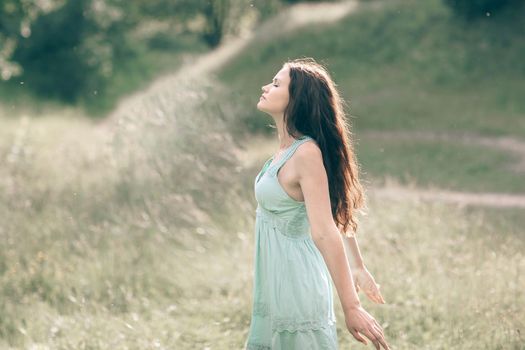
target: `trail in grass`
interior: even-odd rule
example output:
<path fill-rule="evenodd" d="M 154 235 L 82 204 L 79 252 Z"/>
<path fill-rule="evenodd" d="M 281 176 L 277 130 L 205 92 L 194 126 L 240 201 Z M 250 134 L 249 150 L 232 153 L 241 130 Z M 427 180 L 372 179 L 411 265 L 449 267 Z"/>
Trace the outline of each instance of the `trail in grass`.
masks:
<path fill-rule="evenodd" d="M 473 133 L 455 132 L 412 131 L 365 131 L 359 133 L 357 137 L 370 140 L 398 140 L 421 141 L 449 142 L 467 145 L 473 145 L 486 147 L 519 155 L 520 161 L 512 164 L 511 169 L 517 172 L 525 173 L 525 141 L 511 136 L 486 136 Z"/>
<path fill-rule="evenodd" d="M 502 207 L 525 208 L 525 194 L 514 194 L 491 192 L 479 193 L 465 192 L 434 188 L 419 188 L 411 186 L 404 186 L 392 183 L 380 187 L 371 186 L 367 190 L 368 194 L 375 197 L 402 200 L 442 201 L 456 204 L 460 206 L 475 206 Z M 404 137 L 411 140 L 424 139 L 439 140 L 449 142 L 470 142 L 514 152 L 525 152 L 521 147 L 525 147 L 523 141 L 507 137 L 495 138 L 467 135 L 462 138 L 452 135 L 448 136 L 440 134 L 427 132 L 369 132 L 359 133 L 360 138 L 376 137 L 391 138 Z M 255 166 L 257 162 L 274 153 L 278 146 L 275 140 L 262 137 L 253 137 L 243 150 L 239 157 L 244 166 Z"/>
<path fill-rule="evenodd" d="M 525 195 L 512 195 L 505 193 L 473 193 L 457 191 L 451 191 L 440 189 L 426 189 L 392 185 L 382 187 L 373 187 L 368 190 L 368 193 L 377 197 L 403 201 L 408 200 L 416 201 L 420 200 L 425 201 L 437 201 L 457 204 L 460 206 L 475 206 L 498 207 L 503 208 L 507 207 L 516 208 L 525 208 Z"/>
<path fill-rule="evenodd" d="M 127 97 L 120 102 L 118 106 L 101 125 L 108 126 L 117 121 L 120 116 L 131 113 L 138 108 L 143 108 L 142 99 L 146 97 L 162 96 L 163 91 L 175 89 L 180 79 L 189 79 L 203 77 L 219 68 L 244 49 L 250 42 L 255 41 L 262 43 L 286 32 L 290 32 L 309 25 L 335 22 L 354 12 L 363 5 L 354 0 L 332 3 L 304 3 L 291 6 L 281 13 L 268 20 L 255 31 L 249 32 L 244 36 L 226 41 L 216 49 L 198 57 L 190 57 L 183 67 L 174 73 L 155 80 L 149 88 Z M 525 142 L 510 136 L 492 137 L 474 134 L 443 133 L 420 131 L 367 131 L 359 134 L 359 137 L 371 139 L 391 139 L 424 140 L 479 145 L 518 154 L 522 160 L 512 166 L 517 171 L 525 173 Z M 383 188 L 371 188 L 369 192 L 376 196 L 381 196 L 397 198 L 416 198 L 447 201 L 467 205 L 477 205 L 519 207 L 525 207 L 525 195 L 511 195 L 504 193 L 476 193 L 448 191 L 443 189 L 422 189 L 391 185 Z M 248 149 L 248 156 L 244 151 L 239 152 L 240 158 L 250 162 L 254 160 Z M 261 149 L 259 144 L 255 148 Z"/>
<path fill-rule="evenodd" d="M 152 82 L 149 87 L 134 94 L 129 95 L 120 101 L 114 111 L 109 114 L 98 126 L 105 128 L 111 127 L 113 123 L 117 123 L 120 117 L 139 109 L 143 108 L 142 98 L 160 96 L 164 91 L 176 89 L 180 80 L 192 80 L 207 76 L 241 52 L 251 42 L 263 43 L 285 33 L 290 32 L 309 25 L 336 22 L 357 9 L 359 2 L 354 0 L 331 3 L 303 3 L 290 6 L 277 15 L 264 22 L 261 26 L 252 31 L 247 31 L 243 36 L 226 41 L 217 48 L 208 53 L 195 57 L 189 56 L 181 68 L 172 74 L 166 75 Z"/>

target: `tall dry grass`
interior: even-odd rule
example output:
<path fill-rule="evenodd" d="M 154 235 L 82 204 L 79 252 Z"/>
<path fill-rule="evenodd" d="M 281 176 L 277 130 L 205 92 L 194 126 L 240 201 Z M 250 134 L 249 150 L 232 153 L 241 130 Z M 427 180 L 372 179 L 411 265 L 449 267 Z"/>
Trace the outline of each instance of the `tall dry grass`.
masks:
<path fill-rule="evenodd" d="M 219 99 L 221 87 L 212 80 L 180 80 L 174 89 L 146 97 L 120 115 L 113 128 L 105 129 L 84 121 L 73 121 L 57 116 L 39 120 L 27 117 L 15 122 L 6 120 L 0 151 L 5 164 L 0 169 L 0 191 L 2 248 L 0 252 L 0 343 L 4 347 L 23 348 L 38 344 L 52 349 L 151 348 L 161 333 L 153 324 L 149 330 L 127 327 L 136 318 L 148 318 L 159 312 L 170 326 L 162 345 L 172 349 L 178 342 L 174 337 L 177 321 L 170 308 L 181 296 L 192 292 L 186 288 L 184 280 L 200 281 L 201 276 L 189 267 L 207 269 L 193 257 L 213 248 L 213 240 L 227 240 L 229 231 L 246 225 L 245 213 L 250 210 L 250 204 L 240 199 L 242 186 L 236 151 L 238 146 L 227 130 L 235 109 Z"/>
<path fill-rule="evenodd" d="M 28 118 L 13 122 L 2 121 L 0 153 L 4 162 L 0 170 L 0 237 L 0 349 L 240 349 L 246 338 L 250 319 L 252 294 L 254 201 L 252 183 L 266 156 L 256 152 L 258 158 L 245 168 L 238 159 L 241 135 L 233 133 L 239 112 L 227 89 L 212 80 L 181 81 L 175 89 L 144 98 L 113 121 L 114 128 L 103 129 L 82 121 L 73 121 L 57 117 L 39 120 Z M 369 198 L 369 216 L 363 217 L 359 240 L 365 263 L 381 285 L 387 305 L 374 305 L 360 294 L 364 306 L 382 323 L 392 349 L 523 349 L 524 267 L 523 213 L 517 211 L 464 208 L 445 204 Z M 336 302 L 340 348 L 358 347 L 345 328 L 340 305 Z"/>

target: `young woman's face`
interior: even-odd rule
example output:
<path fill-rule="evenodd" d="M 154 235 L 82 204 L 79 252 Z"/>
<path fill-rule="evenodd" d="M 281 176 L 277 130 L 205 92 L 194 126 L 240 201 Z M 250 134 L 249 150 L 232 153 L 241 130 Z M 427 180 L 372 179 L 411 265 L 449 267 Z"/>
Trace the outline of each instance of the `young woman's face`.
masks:
<path fill-rule="evenodd" d="M 290 80 L 288 67 L 284 66 L 275 76 L 272 82 L 262 87 L 263 92 L 257 105 L 258 109 L 273 116 L 283 114 L 286 107 L 287 107 L 289 100 L 289 91 L 288 91 Z"/>

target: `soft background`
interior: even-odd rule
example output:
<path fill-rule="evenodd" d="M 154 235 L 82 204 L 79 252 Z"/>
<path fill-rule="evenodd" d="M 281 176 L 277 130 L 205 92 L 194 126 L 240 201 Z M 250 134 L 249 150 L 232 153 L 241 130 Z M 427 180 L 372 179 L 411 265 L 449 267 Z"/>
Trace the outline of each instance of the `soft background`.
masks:
<path fill-rule="evenodd" d="M 381 286 L 386 305 L 375 304 L 359 293 L 364 306 L 383 326 L 391 349 L 525 349 L 525 40 L 525 10 L 521 1 L 401 0 L 376 1 L 194 0 L 7 0 L 0 2 L 0 240 L 0 349 L 242 349 L 250 325 L 255 207 L 253 180 L 264 162 L 279 148 L 271 118 L 255 109 L 263 85 L 269 83 L 286 59 L 310 56 L 327 66 L 345 99 L 368 201 L 367 215 L 361 215 L 358 239 L 366 265 Z M 365 348 L 345 330 L 343 314 L 335 292 L 340 349 Z"/>

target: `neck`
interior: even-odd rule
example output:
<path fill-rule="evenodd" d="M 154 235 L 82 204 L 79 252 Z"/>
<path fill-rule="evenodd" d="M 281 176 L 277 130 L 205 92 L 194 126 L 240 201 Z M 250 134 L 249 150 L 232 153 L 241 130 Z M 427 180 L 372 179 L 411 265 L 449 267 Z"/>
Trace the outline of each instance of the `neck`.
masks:
<path fill-rule="evenodd" d="M 289 147 L 296 139 L 296 138 L 292 137 L 286 130 L 282 118 L 275 122 L 277 123 L 276 124 L 278 133 L 279 145 L 279 150 L 283 150 Z M 301 137 L 304 136 L 300 133 L 298 133 L 297 138 Z"/>

